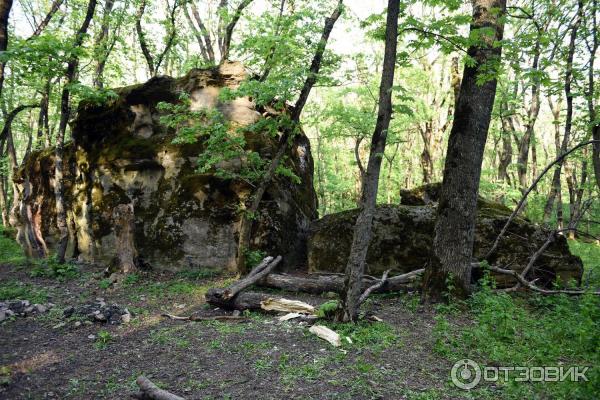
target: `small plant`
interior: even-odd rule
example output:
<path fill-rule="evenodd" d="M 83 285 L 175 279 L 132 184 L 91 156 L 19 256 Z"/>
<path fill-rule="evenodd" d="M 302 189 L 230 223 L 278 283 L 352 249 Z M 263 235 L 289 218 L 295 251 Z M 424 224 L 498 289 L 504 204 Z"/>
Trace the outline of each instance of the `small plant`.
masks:
<path fill-rule="evenodd" d="M 133 285 L 139 282 L 140 278 L 139 274 L 135 273 L 131 273 L 124 278 L 123 283 L 124 285 L 129 286 Z"/>
<path fill-rule="evenodd" d="M 98 283 L 99 288 L 106 290 L 107 289 L 111 286 L 112 282 L 107 278 L 103 279 Z"/>
<path fill-rule="evenodd" d="M 338 308 L 339 306 L 339 301 L 335 300 L 330 300 L 320 305 L 319 309 L 317 311 L 317 316 L 320 318 L 327 318 L 332 317 Z"/>
<path fill-rule="evenodd" d="M 253 250 L 251 251 L 247 251 L 245 261 L 246 259 L 246 265 L 249 270 L 250 270 L 255 267 L 265 258 L 266 254 L 264 251 L 257 250 Z"/>
<path fill-rule="evenodd" d="M 63 281 L 74 279 L 80 275 L 80 271 L 78 267 L 71 263 L 59 263 L 54 256 L 37 264 L 30 273 L 30 277 L 40 277 L 51 278 Z"/>
<path fill-rule="evenodd" d="M 106 348 L 110 342 L 114 339 L 111 333 L 105 330 L 102 330 L 98 332 L 98 334 L 95 343 L 97 349 L 101 350 Z"/>

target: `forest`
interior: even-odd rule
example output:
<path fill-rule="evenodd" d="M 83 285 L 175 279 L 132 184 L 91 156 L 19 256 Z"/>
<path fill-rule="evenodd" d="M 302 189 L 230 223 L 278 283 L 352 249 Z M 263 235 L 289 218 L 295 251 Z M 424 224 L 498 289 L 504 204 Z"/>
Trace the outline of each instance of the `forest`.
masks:
<path fill-rule="evenodd" d="M 0 399 L 416 399 L 597 399 L 600 394 L 600 86 L 600 4 L 595 0 L 71 0 L 0 0 Z"/>

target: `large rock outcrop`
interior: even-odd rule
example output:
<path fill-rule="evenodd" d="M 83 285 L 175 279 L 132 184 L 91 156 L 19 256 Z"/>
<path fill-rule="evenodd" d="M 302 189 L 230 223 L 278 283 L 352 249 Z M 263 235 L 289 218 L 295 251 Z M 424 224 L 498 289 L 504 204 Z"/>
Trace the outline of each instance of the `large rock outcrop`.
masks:
<path fill-rule="evenodd" d="M 438 194 L 438 185 L 434 184 L 408 191 L 403 191 L 401 205 L 383 205 L 377 207 L 374 219 L 373 236 L 367 255 L 367 273 L 379 277 L 386 269 L 392 269 L 392 273 L 403 273 L 426 267 L 431 252 Z M 325 216 L 311 225 L 308 247 L 308 263 L 310 271 L 344 272 L 351 244 L 353 227 L 359 210 L 350 210 Z M 525 219 L 517 218 L 510 227 L 507 234 L 501 241 L 498 249 L 490 261 L 492 264 L 520 271 L 526 266 L 531 255 L 547 240 L 549 232 Z M 536 262 L 531 278 L 539 278 L 538 285 L 549 285 L 556 280 L 566 283 L 572 278 L 579 283 L 583 271 L 582 262 L 578 257 L 571 254 L 565 237 L 559 236 Z M 489 248 L 511 213 L 510 209 L 500 204 L 480 198 L 478 204 L 478 214 L 474 249 L 475 257 L 482 257 Z M 499 287 L 512 286 L 515 282 L 513 278 L 503 275 L 495 275 Z M 475 279 L 482 271 L 476 271 Z"/>
<path fill-rule="evenodd" d="M 144 84 L 118 89 L 118 97 L 101 105 L 81 104 L 71 130 L 73 141 L 66 147 L 65 164 L 65 193 L 70 236 L 68 255 L 90 262 L 109 263 L 115 258 L 116 240 L 114 211 L 122 204 L 133 206 L 137 254 L 155 268 L 173 269 L 195 267 L 234 267 L 236 257 L 240 207 L 251 192 L 251 186 L 239 180 L 221 179 L 214 173 L 197 173 L 197 158 L 205 146 L 203 140 L 190 144 L 174 144 L 176 132 L 158 122 L 162 111 L 157 110 L 158 102 L 176 102 L 183 91 L 189 96 L 192 109 L 217 108 L 235 128 L 250 126 L 262 118 L 268 118 L 267 112 L 259 113 L 250 98 L 239 98 L 225 103 L 218 99 L 223 88 L 236 88 L 247 77 L 240 63 L 226 63 L 213 69 L 193 70 L 182 78 L 156 77 Z M 286 164 L 300 179 L 299 184 L 280 176 L 269 188 L 257 218 L 253 247 L 274 254 L 282 254 L 288 265 L 293 265 L 305 257 L 304 237 L 310 221 L 317 217 L 316 196 L 313 187 L 313 163 L 308 138 L 299 134 L 287 154 Z M 15 179 L 23 195 L 20 206 L 19 241 L 31 251 L 33 241 L 52 250 L 58 238 L 53 187 L 54 171 L 54 148 L 32 153 Z M 276 138 L 248 130 L 243 131 L 248 147 L 268 159 L 275 152 Z M 221 167 L 236 169 L 245 161 L 239 160 Z"/>

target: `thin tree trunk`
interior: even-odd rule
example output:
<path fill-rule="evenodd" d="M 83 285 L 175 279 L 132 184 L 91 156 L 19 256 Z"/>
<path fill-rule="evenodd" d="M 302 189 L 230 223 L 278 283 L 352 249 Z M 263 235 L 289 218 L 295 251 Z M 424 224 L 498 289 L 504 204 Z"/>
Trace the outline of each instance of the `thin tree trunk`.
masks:
<path fill-rule="evenodd" d="M 208 61 L 214 64 L 216 60 L 214 50 L 208 29 L 203 22 L 201 18 L 197 8 L 193 2 L 190 5 L 192 10 L 192 14 L 198 25 L 203 36 L 206 49 L 208 57 Z"/>
<path fill-rule="evenodd" d="M 32 37 L 39 36 L 43 30 L 44 30 L 60 7 L 63 3 L 64 0 L 55 0 L 52 4 L 50 9 L 43 21 L 39 24 L 35 30 L 32 35 Z"/>
<path fill-rule="evenodd" d="M 257 211 L 263 196 L 268 186 L 274 178 L 276 170 L 288 147 L 289 141 L 297 131 L 301 114 L 312 88 L 316 82 L 321 65 L 325 49 L 331 32 L 343 9 L 343 0 L 339 0 L 337 5 L 330 17 L 326 19 L 323 31 L 312 61 L 308 74 L 301 91 L 299 97 L 294 106 L 291 114 L 290 123 L 285 127 L 283 132 L 278 141 L 278 149 L 271 162 L 252 198 L 250 207 L 246 209 L 241 218 L 238 245 L 237 270 L 241 274 L 247 273 L 246 260 L 246 254 L 249 249 L 250 240 L 252 231 L 253 217 Z"/>
<path fill-rule="evenodd" d="M 492 30 L 493 34 L 483 34 L 480 44 L 470 46 L 468 53 L 475 61 L 474 65 L 465 66 L 461 87 L 449 140 L 435 228 L 434 253 L 425 273 L 423 291 L 424 301 L 440 301 L 448 288 L 455 296 L 464 297 L 470 293 L 471 267 L 479 184 L 483 157 L 496 91 L 497 82 L 495 78 L 488 79 L 483 85 L 479 81 L 479 69 L 490 63 L 499 62 L 501 55 L 501 47 L 498 43 L 503 37 L 504 14 L 506 9 L 506 0 L 474 0 L 473 5 L 473 21 L 471 25 L 471 33 L 483 29 Z"/>
<path fill-rule="evenodd" d="M 240 18 L 243 11 L 253 0 L 243 0 L 239 5 L 236 10 L 230 21 L 225 28 L 225 32 L 222 43 L 221 58 L 221 63 L 227 61 L 229 57 L 230 48 L 233 32 L 236 25 Z"/>
<path fill-rule="evenodd" d="M 7 202 L 7 197 L 5 177 L 0 174 L 0 210 L 2 222 L 2 226 L 6 227 L 10 226 L 8 215 Z"/>
<path fill-rule="evenodd" d="M 194 24 L 187 6 L 183 6 L 184 14 L 188 23 L 188 24 L 198 43 L 202 57 L 205 62 L 210 62 L 210 60 L 203 37 L 201 32 Z"/>
<path fill-rule="evenodd" d="M 592 0 L 592 22 L 591 33 L 593 38 L 592 40 L 592 44 L 589 48 L 590 58 L 589 57 L 588 76 L 588 91 L 587 95 L 588 101 L 588 110 L 590 121 L 590 127 L 593 139 L 600 141 L 600 124 L 596 119 L 596 114 L 594 102 L 595 98 L 595 93 L 594 70 L 596 54 L 600 46 L 600 42 L 596 12 L 598 9 L 598 4 L 597 0 Z M 597 187 L 600 191 L 600 143 L 595 143 L 592 152 L 592 163 Z"/>
<path fill-rule="evenodd" d="M 376 204 L 380 171 L 382 160 L 386 145 L 387 135 L 392 113 L 392 90 L 394 78 L 398 35 L 399 1 L 395 0 L 389 0 L 387 12 L 384 56 L 378 103 L 378 114 L 375 129 L 372 137 L 369 157 L 365 177 L 363 181 L 360 211 L 355 224 L 352 244 L 345 273 L 344 288 L 341 298 L 341 306 L 338 312 L 337 319 L 341 321 L 357 321 L 362 289 L 362 284 L 368 247 L 372 236 L 372 223 Z"/>
<path fill-rule="evenodd" d="M 93 83 L 96 88 L 103 88 L 103 75 L 106 63 L 108 59 L 110 52 L 112 46 L 109 46 L 108 39 L 110 23 L 110 19 L 115 0 L 106 0 L 99 34 L 96 39 L 96 49 L 97 53 L 96 61 L 96 65 Z"/>
<path fill-rule="evenodd" d="M 0 0 L 0 53 L 7 51 L 8 41 L 8 31 L 9 17 L 13 2 L 13 0 Z M 2 93 L 3 85 L 5 78 L 4 74 L 5 66 L 5 62 L 0 62 L 0 96 Z"/>
<path fill-rule="evenodd" d="M 60 263 L 64 263 L 68 240 L 68 231 L 64 192 L 64 168 L 63 164 L 65 135 L 70 114 L 70 96 L 69 85 L 75 81 L 77 69 L 79 62 L 77 55 L 72 55 L 67 63 L 66 78 L 66 82 L 63 88 L 61 96 L 60 121 L 56 141 L 54 186 L 56 206 L 57 227 L 59 231 L 59 243 L 57 251 L 57 259 Z M 74 40 L 73 48 L 79 48 L 82 44 L 94 14 L 97 3 L 97 0 L 89 0 L 85 17 L 83 22 L 76 34 Z"/>
<path fill-rule="evenodd" d="M 576 46 L 577 33 L 583 17 L 583 1 L 579 0 L 578 5 L 577 16 L 571 28 L 571 32 L 567 57 L 567 61 L 565 75 L 565 84 L 564 88 L 566 101 L 566 112 L 564 134 L 561 144 L 559 155 L 564 153 L 567 149 L 571 134 L 573 114 L 573 95 L 571 90 L 573 75 L 573 62 Z M 547 216 L 551 214 L 553 203 L 557 193 L 561 191 L 561 172 L 564 161 L 560 161 L 556 166 L 554 172 L 550 192 L 544 210 L 545 221 Z"/>
<path fill-rule="evenodd" d="M 139 7 L 136 14 L 136 20 L 135 22 L 138 39 L 142 53 L 146 61 L 150 75 L 154 76 L 155 67 L 152 55 L 146 41 L 146 37 L 141 24 L 142 19 L 145 12 L 146 0 L 141 0 Z"/>

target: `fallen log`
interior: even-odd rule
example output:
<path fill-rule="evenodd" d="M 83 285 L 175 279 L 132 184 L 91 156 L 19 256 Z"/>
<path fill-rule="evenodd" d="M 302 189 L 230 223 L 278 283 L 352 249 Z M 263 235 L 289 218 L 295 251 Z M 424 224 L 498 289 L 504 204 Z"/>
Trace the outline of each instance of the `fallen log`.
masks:
<path fill-rule="evenodd" d="M 303 292 L 313 294 L 320 294 L 330 292 L 341 293 L 344 285 L 344 276 L 335 274 L 313 274 L 301 276 L 297 275 L 272 273 L 256 283 L 260 286 L 296 292 Z M 384 284 L 374 290 L 375 293 L 379 293 L 395 291 L 405 291 L 410 289 L 412 285 L 420 276 L 425 269 L 419 269 L 408 273 L 388 278 Z M 363 291 L 379 282 L 379 279 L 366 276 L 363 279 Z"/>
<path fill-rule="evenodd" d="M 140 387 L 140 392 L 133 394 L 132 397 L 139 400 L 186 400 L 181 397 L 159 388 L 152 382 L 147 378 L 143 376 L 139 376 L 136 380 L 136 384 Z"/>

